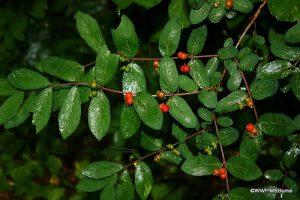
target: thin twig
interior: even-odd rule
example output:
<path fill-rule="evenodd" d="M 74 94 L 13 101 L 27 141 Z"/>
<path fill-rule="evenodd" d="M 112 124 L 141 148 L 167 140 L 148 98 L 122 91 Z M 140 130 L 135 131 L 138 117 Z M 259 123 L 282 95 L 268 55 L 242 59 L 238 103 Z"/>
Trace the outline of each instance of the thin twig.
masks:
<path fill-rule="evenodd" d="M 258 9 L 253 16 L 251 20 L 247 26 L 244 30 L 235 47 L 237 48 L 237 46 L 238 48 L 242 40 L 250 28 L 257 18 L 259 14 L 267 2 L 267 0 L 263 0 L 263 2 L 259 7 Z"/>
<path fill-rule="evenodd" d="M 213 112 L 213 117 L 215 129 L 219 143 L 219 145 L 221 153 L 223 164 L 227 172 L 227 164 L 223 148 L 221 143 L 220 142 L 219 131 L 217 123 L 217 120 L 215 112 Z M 230 190 L 229 185 L 228 176 L 226 176 L 226 184 L 227 192 L 228 194 Z"/>

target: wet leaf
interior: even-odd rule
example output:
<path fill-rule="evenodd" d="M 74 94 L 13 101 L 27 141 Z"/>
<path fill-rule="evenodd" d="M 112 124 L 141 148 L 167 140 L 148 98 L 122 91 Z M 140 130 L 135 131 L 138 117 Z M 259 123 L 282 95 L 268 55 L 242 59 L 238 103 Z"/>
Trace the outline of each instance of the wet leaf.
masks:
<path fill-rule="evenodd" d="M 135 174 L 135 187 L 137 192 L 139 196 L 142 200 L 146 200 L 148 196 L 149 195 L 153 185 L 153 177 L 151 171 L 151 170 L 147 164 L 143 162 L 139 162 L 136 167 Z"/>
<path fill-rule="evenodd" d="M 24 96 L 24 92 L 16 92 L 16 93 L 6 99 L 0 107 L 0 114 L 1 112 L 0 119 L 0 125 L 3 125 L 13 118 L 17 113 L 23 101 Z"/>
<path fill-rule="evenodd" d="M 176 66 L 176 64 L 174 60 L 168 57 L 166 57 L 161 60 L 159 70 L 159 83 L 162 90 L 169 93 L 174 92 L 177 90 L 179 82 L 179 77 L 178 72 Z"/>
<path fill-rule="evenodd" d="M 119 164 L 114 162 L 104 161 L 98 161 L 92 163 L 87 166 L 82 170 L 82 174 L 87 177 L 95 179 L 100 179 L 104 178 L 109 177 L 115 174 L 123 169 L 123 166 Z"/>

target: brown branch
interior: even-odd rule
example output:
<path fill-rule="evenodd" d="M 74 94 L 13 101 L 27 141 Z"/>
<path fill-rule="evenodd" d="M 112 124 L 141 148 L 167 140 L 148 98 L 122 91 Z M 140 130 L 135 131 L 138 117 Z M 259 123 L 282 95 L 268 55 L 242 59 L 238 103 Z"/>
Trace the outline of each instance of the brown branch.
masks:
<path fill-rule="evenodd" d="M 262 4 L 260 5 L 258 9 L 253 16 L 251 20 L 247 26 L 244 30 L 235 47 L 237 48 L 237 46 L 238 48 L 242 40 L 246 34 L 257 18 L 259 14 L 267 2 L 267 0 L 263 0 Z"/>
<path fill-rule="evenodd" d="M 223 148 L 221 143 L 220 142 L 219 131 L 217 123 L 217 120 L 215 112 L 213 112 L 213 117 L 215 129 L 217 135 L 218 141 L 221 153 L 223 164 L 226 170 L 227 173 L 227 164 Z M 229 193 L 230 189 L 229 187 L 228 174 L 226 177 L 226 183 L 227 193 Z"/>
<path fill-rule="evenodd" d="M 86 68 L 96 63 L 96 61 L 93 61 L 84 65 L 82 66 L 85 68 Z"/>

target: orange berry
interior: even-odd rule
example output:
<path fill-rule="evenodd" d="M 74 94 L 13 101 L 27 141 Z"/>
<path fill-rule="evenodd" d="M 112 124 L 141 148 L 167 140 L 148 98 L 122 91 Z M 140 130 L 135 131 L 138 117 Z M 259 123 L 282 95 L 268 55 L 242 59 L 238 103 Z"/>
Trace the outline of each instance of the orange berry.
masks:
<path fill-rule="evenodd" d="M 177 57 L 182 60 L 186 60 L 187 58 L 187 54 L 183 52 L 179 51 L 181 52 L 178 52 Z"/>
<path fill-rule="evenodd" d="M 253 106 L 254 104 L 252 100 L 251 100 L 247 102 L 247 106 L 251 108 L 253 108 Z"/>
<path fill-rule="evenodd" d="M 165 93 L 159 90 L 156 92 L 156 93 L 159 98 L 163 99 L 165 97 Z"/>
<path fill-rule="evenodd" d="M 158 60 L 154 60 L 153 63 L 154 68 L 159 68 L 159 64 L 160 64 Z"/>
<path fill-rule="evenodd" d="M 225 180 L 227 176 L 227 173 L 223 173 L 225 174 L 221 174 L 219 175 L 220 179 Z"/>
<path fill-rule="evenodd" d="M 214 169 L 213 174 L 215 176 L 219 176 L 220 172 L 220 170 L 218 169 Z"/>
<path fill-rule="evenodd" d="M 233 0 L 226 0 L 225 4 L 226 8 L 230 9 L 231 8 L 233 7 Z"/>
<path fill-rule="evenodd" d="M 228 173 L 226 172 L 226 168 L 223 167 L 219 169 L 219 173 L 220 175 Z"/>
<path fill-rule="evenodd" d="M 157 162 L 159 162 L 161 159 L 161 154 L 156 154 L 155 158 L 154 156 L 154 161 Z"/>

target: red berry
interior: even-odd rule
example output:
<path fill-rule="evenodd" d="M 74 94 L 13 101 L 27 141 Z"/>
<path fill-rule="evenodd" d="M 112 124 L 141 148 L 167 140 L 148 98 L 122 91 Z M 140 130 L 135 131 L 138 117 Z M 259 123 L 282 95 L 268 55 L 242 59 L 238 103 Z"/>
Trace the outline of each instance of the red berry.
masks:
<path fill-rule="evenodd" d="M 162 104 L 164 103 L 160 104 L 160 108 L 162 112 L 168 112 L 169 110 L 169 105 L 167 104 Z"/>
<path fill-rule="evenodd" d="M 158 60 L 154 60 L 153 63 L 154 68 L 158 68 L 160 63 L 159 62 Z"/>
<path fill-rule="evenodd" d="M 231 7 L 232 9 L 233 4 L 233 0 L 226 0 L 225 4 L 226 8 L 230 9 Z"/>
<path fill-rule="evenodd" d="M 219 176 L 220 172 L 220 170 L 218 169 L 214 169 L 213 174 L 215 176 Z"/>
<path fill-rule="evenodd" d="M 223 167 L 219 169 L 219 173 L 220 175 L 228 173 L 226 172 L 226 168 Z"/>
<path fill-rule="evenodd" d="M 255 128 L 255 127 L 252 123 L 248 123 L 246 126 L 246 131 L 252 133 Z"/>
<path fill-rule="evenodd" d="M 124 97 L 126 105 L 129 106 L 133 104 L 133 96 L 132 92 L 126 92 Z"/>
<path fill-rule="evenodd" d="M 190 71 L 190 66 L 188 65 L 182 65 L 181 68 L 181 72 L 186 73 Z"/>
<path fill-rule="evenodd" d="M 187 58 L 187 54 L 183 52 L 180 51 L 180 53 L 179 51 L 177 55 L 179 59 L 186 60 Z"/>
<path fill-rule="evenodd" d="M 219 177 L 223 180 L 225 180 L 227 176 L 227 173 L 223 173 L 225 174 L 220 174 Z"/>

